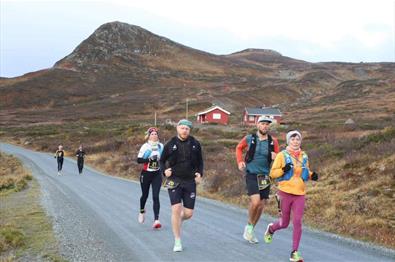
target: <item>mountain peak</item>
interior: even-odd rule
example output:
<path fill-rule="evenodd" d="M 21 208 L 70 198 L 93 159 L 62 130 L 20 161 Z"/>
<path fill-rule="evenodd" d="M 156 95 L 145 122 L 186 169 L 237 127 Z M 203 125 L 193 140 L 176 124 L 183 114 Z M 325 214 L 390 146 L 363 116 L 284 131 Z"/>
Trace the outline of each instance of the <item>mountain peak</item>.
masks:
<path fill-rule="evenodd" d="M 268 49 L 249 48 L 248 48 L 231 54 L 230 55 L 230 56 L 237 55 L 248 55 L 253 53 L 262 55 L 277 56 L 282 56 L 282 54 L 274 50 Z"/>
<path fill-rule="evenodd" d="M 138 26 L 125 23 L 123 22 L 115 21 L 113 22 L 106 23 L 102 25 L 97 29 L 96 28 L 95 32 L 92 34 L 97 37 L 100 37 L 107 34 L 118 34 L 123 35 L 121 34 L 130 35 L 137 35 L 143 33 L 151 33 L 147 30 L 143 29 L 143 28 Z"/>
<path fill-rule="evenodd" d="M 115 59 L 123 61 L 131 62 L 138 56 L 142 55 L 157 56 L 166 52 L 168 46 L 173 46 L 178 44 L 166 38 L 154 34 L 138 26 L 128 24 L 122 22 L 117 21 L 104 24 L 97 29 L 72 52 L 72 53 L 56 63 L 54 67 L 58 68 L 69 69 L 79 71 L 85 68 L 92 68 L 103 67 L 111 61 Z"/>

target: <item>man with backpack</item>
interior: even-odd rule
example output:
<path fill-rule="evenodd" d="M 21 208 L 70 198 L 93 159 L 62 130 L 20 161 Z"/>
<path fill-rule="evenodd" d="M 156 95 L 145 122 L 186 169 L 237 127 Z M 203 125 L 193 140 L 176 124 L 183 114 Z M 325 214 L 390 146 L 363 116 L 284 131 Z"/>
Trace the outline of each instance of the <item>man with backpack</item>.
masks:
<path fill-rule="evenodd" d="M 256 133 L 245 136 L 239 143 L 236 148 L 236 157 L 239 170 L 245 172 L 247 190 L 250 200 L 248 211 L 248 221 L 244 231 L 243 238 L 249 242 L 255 244 L 259 242 L 254 233 L 254 229 L 260 218 L 270 193 L 270 181 L 269 176 L 271 163 L 275 159 L 276 155 L 279 151 L 279 147 L 277 139 L 268 134 L 270 124 L 272 123 L 272 119 L 264 116 L 259 117 L 256 125 L 257 129 Z M 247 150 L 245 157 L 243 157 L 243 152 L 246 148 Z"/>

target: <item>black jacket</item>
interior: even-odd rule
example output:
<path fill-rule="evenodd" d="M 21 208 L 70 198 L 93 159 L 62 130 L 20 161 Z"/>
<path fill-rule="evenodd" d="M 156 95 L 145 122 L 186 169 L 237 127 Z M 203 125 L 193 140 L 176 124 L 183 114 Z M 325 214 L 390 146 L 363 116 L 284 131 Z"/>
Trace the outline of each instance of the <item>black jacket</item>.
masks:
<path fill-rule="evenodd" d="M 196 172 L 200 173 L 203 177 L 203 166 L 204 168 L 202 153 L 202 149 L 200 144 L 194 137 L 190 136 L 187 140 L 183 141 L 177 137 L 173 137 L 170 141 L 165 144 L 163 152 L 160 159 L 160 166 L 163 167 L 163 172 L 168 168 L 172 168 L 172 176 L 181 180 L 194 180 Z"/>
<path fill-rule="evenodd" d="M 77 156 L 78 160 L 83 160 L 86 154 L 85 151 L 81 150 L 78 149 L 75 154 Z"/>

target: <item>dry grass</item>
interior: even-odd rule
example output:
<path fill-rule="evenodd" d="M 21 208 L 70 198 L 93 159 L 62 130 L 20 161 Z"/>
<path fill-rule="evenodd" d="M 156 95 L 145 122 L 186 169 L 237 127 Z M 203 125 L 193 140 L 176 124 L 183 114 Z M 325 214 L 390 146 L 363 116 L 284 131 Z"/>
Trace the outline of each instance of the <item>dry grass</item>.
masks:
<path fill-rule="evenodd" d="M 19 160 L 13 157 L 0 152 L 0 195 L 7 194 L 11 192 L 17 192 L 23 190 L 27 185 L 28 181 L 32 179 L 32 176 L 24 169 Z"/>
<path fill-rule="evenodd" d="M 395 196 L 395 154 L 388 156 L 378 160 L 367 158 L 368 165 L 362 165 L 348 169 L 344 169 L 344 162 L 331 166 L 322 172 L 322 178 L 319 183 L 314 183 L 308 190 L 309 207 L 306 212 L 306 221 L 311 224 L 320 228 L 345 235 L 349 235 L 356 238 L 373 241 L 393 248 L 395 241 L 395 204 L 393 200 Z"/>
<path fill-rule="evenodd" d="M 0 173 L 2 186 L 0 211 L 1 215 L 0 222 L 0 261 L 65 261 L 58 255 L 57 242 L 53 234 L 52 226 L 45 212 L 39 204 L 39 199 L 40 191 L 38 183 L 34 180 L 32 180 L 30 174 L 24 169 L 19 161 L 11 156 L 1 153 L 1 166 Z M 9 177 L 6 179 L 2 178 Z"/>

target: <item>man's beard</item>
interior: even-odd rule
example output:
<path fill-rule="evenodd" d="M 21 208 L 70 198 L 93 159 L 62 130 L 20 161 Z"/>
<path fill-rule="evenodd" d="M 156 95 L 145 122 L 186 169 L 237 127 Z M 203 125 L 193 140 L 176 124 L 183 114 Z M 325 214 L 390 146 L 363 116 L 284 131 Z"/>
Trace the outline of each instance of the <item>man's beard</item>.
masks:
<path fill-rule="evenodd" d="M 267 135 L 267 131 L 263 131 L 259 130 L 257 131 L 262 135 Z"/>
<path fill-rule="evenodd" d="M 181 138 L 183 140 L 184 140 L 188 139 L 189 135 L 185 134 L 180 134 L 178 135 L 180 139 Z"/>

